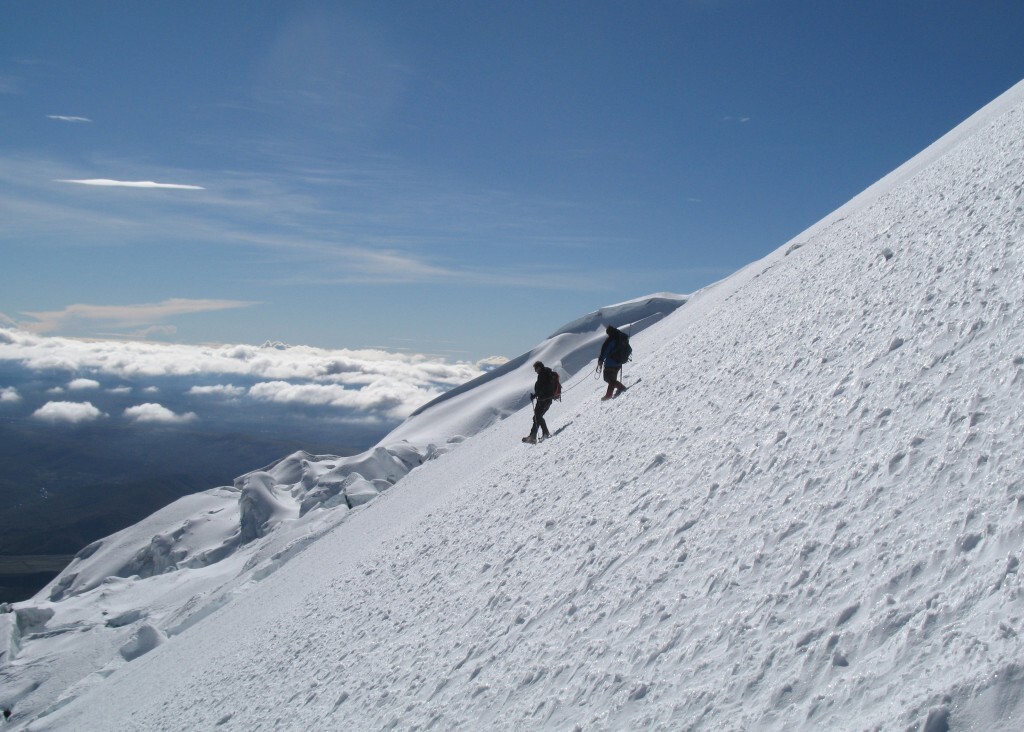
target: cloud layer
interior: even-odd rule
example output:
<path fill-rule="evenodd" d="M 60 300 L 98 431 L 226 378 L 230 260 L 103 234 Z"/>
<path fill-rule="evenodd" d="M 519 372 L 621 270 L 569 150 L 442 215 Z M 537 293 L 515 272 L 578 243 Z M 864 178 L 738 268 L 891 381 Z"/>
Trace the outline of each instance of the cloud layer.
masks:
<path fill-rule="evenodd" d="M 56 393 L 89 393 L 90 403 L 49 401 L 30 415 L 50 422 L 95 420 L 107 413 L 136 424 L 181 424 L 205 420 L 213 415 L 239 420 L 258 413 L 261 419 L 301 418 L 396 424 L 416 409 L 442 393 L 484 373 L 485 366 L 463 362 L 451 363 L 422 355 L 374 350 L 325 349 L 281 344 L 204 346 L 164 344 L 151 342 L 91 341 L 44 336 L 15 329 L 0 328 L 0 368 L 5 369 L 3 400 L 9 407 L 24 401 L 20 408 L 27 413 Z M 35 388 L 36 405 L 26 389 Z M 159 404 L 152 397 L 159 392 Z"/>

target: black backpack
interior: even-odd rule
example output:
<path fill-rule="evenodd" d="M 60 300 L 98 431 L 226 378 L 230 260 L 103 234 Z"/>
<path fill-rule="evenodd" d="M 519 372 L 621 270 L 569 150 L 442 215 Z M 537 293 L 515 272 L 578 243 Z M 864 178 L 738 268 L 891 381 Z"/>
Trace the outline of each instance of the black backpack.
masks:
<path fill-rule="evenodd" d="M 610 356 L 616 362 L 623 364 L 631 360 L 632 348 L 629 342 L 629 337 L 620 331 L 616 330 L 614 337 L 615 343 L 611 350 Z"/>

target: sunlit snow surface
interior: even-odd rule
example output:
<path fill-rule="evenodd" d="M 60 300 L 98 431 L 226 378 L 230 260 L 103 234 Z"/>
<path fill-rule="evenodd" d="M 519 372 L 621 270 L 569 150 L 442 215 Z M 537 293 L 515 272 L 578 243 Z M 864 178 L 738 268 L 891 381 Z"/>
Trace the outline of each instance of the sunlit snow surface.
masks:
<path fill-rule="evenodd" d="M 633 338 L 636 359 L 628 374 L 643 381 L 617 400 L 602 402 L 603 385 L 591 375 L 603 315 L 593 315 L 567 348 L 552 350 L 557 334 L 505 373 L 433 404 L 366 456 L 356 479 L 336 459 L 297 455 L 224 488 L 184 499 L 96 548 L 37 598 L 0 617 L 0 703 L 13 708 L 11 728 L 95 730 L 413 729 L 1012 730 L 1024 729 L 1024 601 L 1019 569 L 1024 529 L 1024 87 L 1020 84 L 937 144 L 775 253 L 698 294 Z M 547 418 L 555 438 L 528 447 L 530 364 L 536 357 L 580 368 Z"/>
<path fill-rule="evenodd" d="M 81 685 L 86 687 L 183 632 L 278 569 L 327 532 L 391 488 L 421 463 L 441 456 L 473 434 L 527 406 L 535 377 L 531 364 L 542 359 L 566 378 L 565 392 L 581 386 L 599 384 L 589 369 L 570 385 L 569 378 L 593 362 L 609 322 L 637 334 L 687 302 L 683 295 L 657 294 L 598 310 L 569 324 L 530 351 L 427 404 L 373 449 L 353 457 L 321 456 L 298 452 L 268 467 L 239 477 L 233 484 L 183 498 L 135 525 L 85 547 L 62 573 L 32 601 L 15 604 L 15 612 L 0 615 L 0 705 L 17 713 L 14 723 L 78 696 Z"/>

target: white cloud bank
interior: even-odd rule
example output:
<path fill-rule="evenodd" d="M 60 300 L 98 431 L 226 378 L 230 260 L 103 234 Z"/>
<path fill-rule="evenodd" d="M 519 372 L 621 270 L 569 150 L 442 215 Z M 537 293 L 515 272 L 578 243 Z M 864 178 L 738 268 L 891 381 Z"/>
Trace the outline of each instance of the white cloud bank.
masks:
<path fill-rule="evenodd" d="M 457 385 L 480 374 L 481 370 L 477 364 L 465 362 L 450 363 L 418 354 L 388 352 L 377 349 L 326 349 L 308 346 L 277 347 L 245 345 L 203 346 L 134 341 L 104 341 L 44 336 L 19 330 L 0 328 L 0 360 L 15 360 L 32 370 L 63 368 L 70 371 L 87 371 L 127 378 L 151 376 L 182 376 L 206 374 L 238 374 L 260 379 L 291 380 L 312 380 L 332 383 L 365 385 L 384 377 L 420 385 L 432 384 Z"/>
<path fill-rule="evenodd" d="M 0 389 L 0 403 L 17 403 L 21 401 L 21 396 L 15 387 L 5 387 Z"/>
<path fill-rule="evenodd" d="M 254 385 L 249 391 L 250 396 L 258 400 L 280 403 L 292 403 L 314 406 L 336 407 L 367 412 L 382 412 L 392 419 L 402 419 L 418 406 L 441 394 L 440 390 L 424 391 L 421 387 L 397 381 L 381 379 L 358 389 L 347 388 L 339 384 L 294 384 L 283 381 L 264 382 Z"/>
<path fill-rule="evenodd" d="M 203 186 L 184 184 L 162 183 L 151 181 L 123 181 L 111 179 L 59 179 L 55 182 L 94 186 L 111 187 L 121 187 L 151 189 L 201 190 L 205 190 Z"/>
<path fill-rule="evenodd" d="M 103 383 L 106 376 L 134 383 L 145 394 L 153 387 L 137 383 L 161 378 L 160 385 L 166 388 L 169 377 L 189 381 L 181 390 L 189 396 L 247 398 L 266 403 L 292 404 L 362 412 L 361 416 L 400 421 L 438 395 L 485 373 L 480 364 L 464 362 L 451 363 L 417 354 L 387 352 L 374 349 L 325 349 L 303 346 L 286 347 L 238 345 L 200 346 L 133 341 L 92 341 L 38 335 L 20 330 L 0 328 L 0 361 L 15 361 L 30 371 L 66 370 L 73 374 L 86 373 Z"/>
<path fill-rule="evenodd" d="M 137 423 L 144 424 L 181 424 L 196 421 L 199 417 L 192 411 L 184 414 L 178 414 L 167 408 L 157 403 L 145 403 L 124 410 L 124 416 Z"/>
<path fill-rule="evenodd" d="M 47 115 L 48 119 L 65 122 L 78 123 L 92 123 L 91 119 L 82 116 L 66 115 Z"/>
<path fill-rule="evenodd" d="M 75 424 L 94 421 L 106 415 L 89 402 L 79 403 L 80 402 L 52 401 L 37 409 L 33 414 L 32 418 L 42 421 L 53 423 L 68 423 Z"/>

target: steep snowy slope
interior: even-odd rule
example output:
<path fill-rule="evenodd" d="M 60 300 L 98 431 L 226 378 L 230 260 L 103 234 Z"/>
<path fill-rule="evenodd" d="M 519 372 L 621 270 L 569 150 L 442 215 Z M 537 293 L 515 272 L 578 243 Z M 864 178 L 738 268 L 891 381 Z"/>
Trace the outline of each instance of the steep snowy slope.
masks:
<path fill-rule="evenodd" d="M 613 402 L 599 402 L 600 384 L 581 380 L 549 414 L 556 438 L 532 447 L 518 442 L 530 418 L 525 409 L 421 466 L 373 502 L 299 548 L 284 570 L 252 576 L 248 586 L 148 653 L 132 654 L 74 687 L 28 729 L 426 729 L 835 729 L 1016 730 L 1024 727 L 1024 599 L 1019 569 L 1024 527 L 1024 83 L 892 177 L 763 260 L 693 297 L 686 305 L 634 338 L 638 386 Z M 158 644 L 140 619 L 122 618 L 138 628 L 138 651 Z M 36 616 L 35 632 L 60 633 Z M 29 721 L 15 707 L 14 729 Z"/>
<path fill-rule="evenodd" d="M 471 435 L 523 408 L 529 403 L 528 392 L 536 378 L 531 365 L 538 359 L 561 374 L 566 390 L 574 388 L 594 372 L 594 360 L 605 338 L 605 327 L 610 324 L 621 328 L 630 335 L 640 333 L 687 302 L 687 296 L 661 293 L 599 309 L 564 326 L 534 348 L 491 372 L 449 391 L 425 405 L 383 440 L 381 444 L 390 445 L 402 441 L 417 445 L 442 444 L 453 436 Z M 582 374 L 572 382 L 571 376 Z"/>
<path fill-rule="evenodd" d="M 685 296 L 659 294 L 603 308 L 571 322 L 526 354 L 424 406 L 371 450 L 351 458 L 298 453 L 236 479 L 235 484 L 184 497 L 138 523 L 82 549 L 68 567 L 32 600 L 16 604 L 11 613 L 0 605 L 0 707 L 17 710 L 16 719 L 31 718 L 57 701 L 66 690 L 94 672 L 104 675 L 182 633 L 257 581 L 276 571 L 317 538 L 346 520 L 349 512 L 368 504 L 423 462 L 438 457 L 487 426 L 526 406 L 534 378 L 531 363 L 541 357 L 568 380 L 593 358 L 604 336 L 604 324 L 615 324 L 636 335 L 686 302 Z"/>

